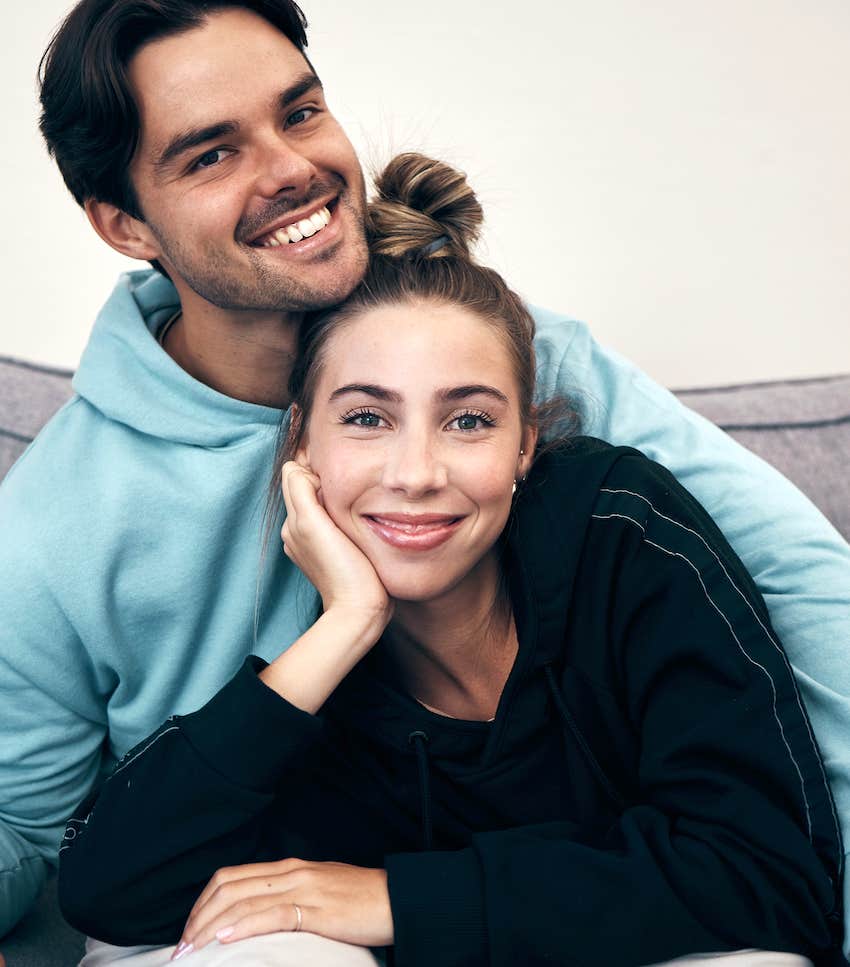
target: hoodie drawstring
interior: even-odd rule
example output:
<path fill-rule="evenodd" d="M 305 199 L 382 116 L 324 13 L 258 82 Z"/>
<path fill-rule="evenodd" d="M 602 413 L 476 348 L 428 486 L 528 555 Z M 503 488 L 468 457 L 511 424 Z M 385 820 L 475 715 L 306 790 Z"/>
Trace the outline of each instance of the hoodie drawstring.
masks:
<path fill-rule="evenodd" d="M 430 851 L 433 847 L 433 836 L 431 816 L 430 767 L 427 749 L 429 738 L 425 732 L 418 730 L 409 734 L 408 742 L 413 745 L 416 753 L 418 765 L 423 836 L 423 848 Z"/>
<path fill-rule="evenodd" d="M 551 664 L 547 663 L 544 668 L 554 704 L 565 725 L 565 738 L 569 744 L 567 729 L 577 744 L 592 772 L 608 796 L 622 812 L 626 807 L 626 801 L 605 773 L 589 746 L 568 707 L 559 689 Z"/>

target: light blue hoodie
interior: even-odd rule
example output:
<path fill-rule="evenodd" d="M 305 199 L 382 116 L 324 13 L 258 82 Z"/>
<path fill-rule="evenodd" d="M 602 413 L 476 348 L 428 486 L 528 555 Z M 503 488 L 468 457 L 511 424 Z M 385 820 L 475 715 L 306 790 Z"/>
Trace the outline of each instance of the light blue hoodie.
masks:
<path fill-rule="evenodd" d="M 48 863 L 54 863 L 65 820 L 101 772 L 170 715 L 196 709 L 227 680 L 250 651 L 270 660 L 302 633 L 313 611 L 314 595 L 273 539 L 260 581 L 261 526 L 280 411 L 231 399 L 195 381 L 164 353 L 150 333 L 178 306 L 176 292 L 166 279 L 146 270 L 123 277 L 99 316 L 73 384 L 77 395 L 55 416 L 7 476 L 0 495 L 0 936 L 19 918 L 38 890 Z M 711 512 L 764 592 L 774 622 L 794 665 L 826 759 L 846 832 L 850 827 L 850 666 L 846 654 L 850 615 L 850 550 L 824 518 L 789 483 L 615 354 L 601 350 L 581 323 L 536 310 L 540 397 L 579 389 L 589 403 L 587 433 L 638 447 L 673 471 Z"/>

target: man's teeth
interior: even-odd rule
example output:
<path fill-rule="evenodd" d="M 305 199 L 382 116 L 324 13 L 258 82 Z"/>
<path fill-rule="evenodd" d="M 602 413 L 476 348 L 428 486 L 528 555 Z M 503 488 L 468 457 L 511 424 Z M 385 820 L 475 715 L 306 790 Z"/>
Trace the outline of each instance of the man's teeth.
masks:
<path fill-rule="evenodd" d="M 332 217 L 328 207 L 323 207 L 307 217 L 280 229 L 266 237 L 262 243 L 262 247 L 274 247 L 300 241 L 315 234 L 326 226 Z"/>

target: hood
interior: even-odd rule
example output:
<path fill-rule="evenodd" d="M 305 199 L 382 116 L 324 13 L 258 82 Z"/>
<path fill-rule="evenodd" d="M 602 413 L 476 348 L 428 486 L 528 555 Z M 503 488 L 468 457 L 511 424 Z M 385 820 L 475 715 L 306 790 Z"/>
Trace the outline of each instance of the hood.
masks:
<path fill-rule="evenodd" d="M 195 380 L 171 359 L 157 343 L 152 333 L 179 307 L 179 298 L 171 282 L 153 269 L 122 274 L 108 301 L 99 313 L 73 382 L 76 393 L 108 418 L 146 435 L 174 442 L 213 448 L 239 444 L 256 433 L 277 426 L 282 416 L 281 410 L 232 399 Z"/>
<path fill-rule="evenodd" d="M 562 649 L 576 574 L 585 533 L 600 488 L 612 465 L 622 454 L 622 450 L 590 437 L 579 437 L 538 458 L 517 496 L 514 512 L 506 533 L 510 565 L 508 569 L 515 620 L 521 645 L 520 656 L 524 669 L 529 670 L 563 660 Z"/>

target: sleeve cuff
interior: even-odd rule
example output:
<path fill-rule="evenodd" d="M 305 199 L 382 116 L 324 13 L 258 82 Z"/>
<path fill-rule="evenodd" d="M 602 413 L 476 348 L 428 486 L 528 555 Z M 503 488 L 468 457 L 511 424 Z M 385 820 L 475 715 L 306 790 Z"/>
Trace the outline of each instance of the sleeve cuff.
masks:
<path fill-rule="evenodd" d="M 456 967 L 484 964 L 488 962 L 488 946 L 481 870 L 474 852 L 470 849 L 453 852 L 445 851 L 397 854 L 386 857 L 389 893 L 394 925 L 394 944 L 397 962 L 409 965 Z"/>
<path fill-rule="evenodd" d="M 276 787 L 282 771 L 303 762 L 319 740 L 323 728 L 321 720 L 289 703 L 261 681 L 258 676 L 268 663 L 255 656 L 249 656 L 235 676 L 198 711 L 178 718 L 180 727 L 188 740 L 205 760 L 230 779 L 244 786 L 269 792 Z"/>

